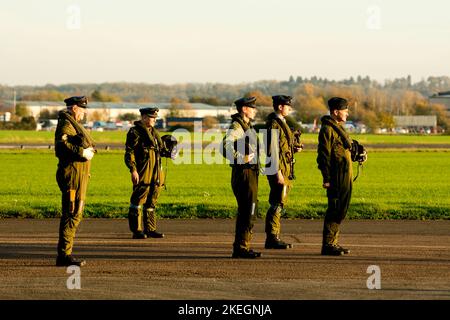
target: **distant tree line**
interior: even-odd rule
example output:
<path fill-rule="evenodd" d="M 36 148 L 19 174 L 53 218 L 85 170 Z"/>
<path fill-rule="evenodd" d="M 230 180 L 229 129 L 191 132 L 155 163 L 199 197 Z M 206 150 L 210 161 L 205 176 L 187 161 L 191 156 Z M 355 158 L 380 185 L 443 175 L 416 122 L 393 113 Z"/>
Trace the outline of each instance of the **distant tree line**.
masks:
<path fill-rule="evenodd" d="M 25 116 L 20 119 L 20 121 L 12 121 L 4 122 L 0 121 L 0 130 L 36 130 L 37 124 L 35 118 L 32 116 Z"/>
<path fill-rule="evenodd" d="M 229 105 L 238 97 L 252 90 L 257 90 L 266 95 L 279 94 L 288 94 L 293 95 L 299 86 L 310 83 L 316 87 L 339 86 L 359 86 L 363 89 L 396 90 L 404 90 L 415 91 L 426 97 L 441 91 L 450 91 L 450 77 L 445 76 L 439 77 L 429 77 L 413 84 L 410 76 L 386 81 L 382 84 L 367 77 L 359 76 L 337 81 L 314 76 L 310 78 L 296 77 L 291 76 L 288 81 L 266 80 L 240 84 L 202 83 L 191 83 L 170 85 L 137 83 L 124 83 L 80 84 L 67 84 L 58 86 L 49 84 L 44 86 L 15 86 L 18 100 L 60 101 L 70 95 L 89 95 L 92 101 L 109 102 L 168 102 L 175 97 L 192 103 L 197 102 L 213 105 Z M 13 94 L 13 87 L 0 85 L 0 100 L 12 100 Z"/>
<path fill-rule="evenodd" d="M 171 102 L 170 116 L 191 116 L 192 103 L 202 103 L 218 106 L 230 106 L 236 98 L 246 95 L 254 95 L 258 97 L 258 105 L 271 106 L 271 95 L 278 94 L 285 94 L 294 96 L 294 106 L 297 111 L 297 119 L 307 123 L 315 121 L 322 115 L 327 113 L 326 101 L 332 96 L 341 96 L 349 99 L 351 108 L 350 120 L 363 122 L 372 129 L 383 127 L 390 128 L 394 125 L 393 115 L 437 115 L 438 125 L 446 129 L 450 129 L 450 122 L 443 106 L 429 103 L 428 97 L 438 92 L 450 90 L 450 77 L 429 77 L 413 84 L 410 76 L 386 81 L 382 84 L 367 77 L 359 76 L 337 81 L 318 77 L 307 78 L 290 76 L 287 81 L 280 81 L 268 80 L 234 85 L 217 83 L 193 83 L 170 85 L 135 83 L 70 84 L 63 85 L 27 86 L 18 86 L 14 87 L 0 86 L 0 100 L 12 100 L 12 90 L 16 91 L 18 101 L 61 101 L 69 95 L 88 95 L 91 101 L 106 102 L 134 102 L 138 103 L 165 102 Z M 259 118 L 263 119 L 266 114 L 260 111 Z"/>

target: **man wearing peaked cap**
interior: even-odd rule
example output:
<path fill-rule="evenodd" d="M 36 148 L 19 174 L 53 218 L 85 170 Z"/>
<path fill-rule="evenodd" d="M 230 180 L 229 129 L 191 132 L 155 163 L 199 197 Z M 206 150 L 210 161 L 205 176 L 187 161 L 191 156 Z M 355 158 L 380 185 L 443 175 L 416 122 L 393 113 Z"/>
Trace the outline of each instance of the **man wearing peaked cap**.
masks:
<path fill-rule="evenodd" d="M 162 154 L 171 154 L 167 150 L 157 130 L 154 128 L 159 111 L 158 107 L 140 108 L 141 120 L 134 122 L 134 126 L 130 129 L 127 135 L 124 160 L 126 165 L 130 170 L 133 187 L 133 191 L 131 197 L 128 217 L 129 221 L 129 227 L 133 235 L 133 239 L 144 239 L 148 237 L 155 238 L 163 238 L 164 234 L 156 231 L 156 205 L 161 190 L 164 185 L 164 179 L 161 160 Z"/>
<path fill-rule="evenodd" d="M 139 109 L 141 115 L 146 115 L 151 118 L 157 118 L 158 116 L 159 108 L 155 107 L 149 107 L 147 108 L 143 108 Z"/>
<path fill-rule="evenodd" d="M 291 96 L 283 95 L 274 95 L 276 96 L 272 96 L 273 104 L 274 106 L 285 105 L 292 106 L 292 98 Z"/>
<path fill-rule="evenodd" d="M 230 162 L 232 168 L 231 177 L 231 186 L 237 202 L 238 208 L 235 231 L 235 236 L 233 247 L 232 258 L 237 258 L 252 259 L 261 257 L 261 253 L 250 249 L 250 244 L 252 237 L 253 222 L 256 216 L 257 210 L 258 177 L 260 165 L 259 162 L 259 142 L 256 133 L 251 124 L 251 120 L 255 119 L 256 111 L 256 97 L 245 97 L 239 99 L 234 102 L 236 106 L 238 113 L 231 116 L 232 120 L 230 127 L 225 136 L 222 142 L 222 153 Z"/>
<path fill-rule="evenodd" d="M 244 106 L 252 108 L 256 108 L 256 97 L 244 97 L 235 101 L 234 103 L 236 106 L 238 110 L 238 111 L 244 107 Z"/>
<path fill-rule="evenodd" d="M 328 100 L 328 104 L 330 111 L 330 115 L 326 115 L 321 118 L 322 125 L 320 130 L 318 139 L 317 160 L 318 167 L 322 174 L 323 180 L 322 185 L 326 190 L 328 201 L 328 207 L 325 214 L 321 254 L 338 256 L 348 254 L 349 250 L 340 246 L 338 243 L 340 230 L 340 225 L 344 219 L 349 207 L 352 190 L 352 168 L 351 147 L 352 141 L 349 136 L 344 127 L 346 121 L 348 116 L 348 103 L 346 99 L 338 97 L 334 97 Z"/>
<path fill-rule="evenodd" d="M 82 108 L 87 108 L 88 99 L 84 96 L 74 96 L 64 100 L 64 101 L 66 104 L 66 106 L 71 106 L 75 105 Z"/>
<path fill-rule="evenodd" d="M 84 260 L 79 261 L 72 257 L 72 252 L 74 239 L 77 227 L 81 221 L 89 177 L 90 164 L 95 152 L 94 144 L 89 134 L 79 122 L 83 120 L 86 112 L 87 102 L 87 98 L 83 96 L 75 96 L 63 100 L 66 104 L 67 108 L 59 113 L 58 120 L 58 124 L 55 133 L 55 152 L 56 156 L 59 160 L 56 177 L 58 185 L 62 194 L 62 213 L 60 223 L 56 265 L 61 266 L 77 265 L 81 266 L 85 264 Z"/>
<path fill-rule="evenodd" d="M 281 228 L 281 217 L 285 211 L 284 207 L 287 201 L 287 197 L 289 192 L 292 187 L 292 182 L 295 178 L 294 173 L 294 154 L 301 150 L 295 145 L 294 135 L 286 122 L 286 118 L 292 110 L 291 104 L 292 97 L 284 95 L 276 95 L 272 97 L 274 112 L 269 115 L 266 122 L 267 138 L 265 139 L 267 156 L 270 162 L 266 164 L 266 173 L 270 187 L 269 202 L 270 206 L 266 214 L 265 229 L 266 234 L 265 249 L 289 249 L 293 245 L 280 240 Z"/>
<path fill-rule="evenodd" d="M 331 114 L 333 111 L 334 110 L 343 110 L 348 109 L 348 102 L 346 99 L 338 97 L 334 97 L 328 100 L 328 104 Z"/>

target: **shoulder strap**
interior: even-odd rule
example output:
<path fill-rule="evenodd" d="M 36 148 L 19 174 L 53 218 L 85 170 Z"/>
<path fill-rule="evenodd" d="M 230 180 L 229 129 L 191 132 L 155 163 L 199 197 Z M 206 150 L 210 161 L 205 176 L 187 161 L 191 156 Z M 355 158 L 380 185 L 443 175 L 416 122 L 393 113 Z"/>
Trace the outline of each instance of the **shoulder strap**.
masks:
<path fill-rule="evenodd" d="M 279 124 L 289 141 L 289 145 L 292 145 L 292 133 L 287 125 L 283 120 L 278 117 L 275 117 L 274 120 Z"/>
<path fill-rule="evenodd" d="M 287 125 L 282 119 L 277 116 L 273 117 L 273 118 L 279 125 L 282 129 L 288 141 L 288 145 L 290 150 L 291 156 L 292 157 L 289 163 L 289 164 L 291 168 L 291 175 L 287 178 L 290 180 L 295 180 L 294 167 L 295 160 L 294 157 L 295 152 L 294 151 L 293 135 L 290 129 Z M 271 135 L 269 139 L 272 139 Z M 269 129 L 269 133 L 270 135 L 270 131 Z"/>
<path fill-rule="evenodd" d="M 152 135 L 149 130 L 140 125 L 135 125 L 135 130 L 139 132 L 141 136 L 146 137 L 150 143 L 154 144 L 155 146 L 156 147 L 157 147 L 157 143 Z"/>
<path fill-rule="evenodd" d="M 326 124 L 330 126 L 340 137 L 341 138 L 345 148 L 347 149 L 351 149 L 351 141 L 348 136 L 343 129 L 331 121 L 326 121 Z"/>
<path fill-rule="evenodd" d="M 245 133 L 249 128 L 250 130 L 250 126 L 246 124 L 245 123 L 241 118 L 237 117 L 236 117 L 232 119 L 232 122 L 237 122 L 241 126 Z"/>
<path fill-rule="evenodd" d="M 241 117 L 233 117 L 231 123 L 236 122 L 241 126 L 245 133 L 250 129 L 252 128 L 251 124 L 246 124 Z M 260 147 L 260 143 L 259 138 L 257 134 L 254 135 L 255 140 L 254 143 L 256 144 L 257 160 L 257 166 L 259 169 L 259 161 Z M 226 157 L 226 153 L 225 146 L 224 142 L 226 138 L 226 134 L 223 138 L 221 151 L 223 156 Z M 234 143 L 234 147 L 236 150 L 237 141 L 235 141 Z"/>
<path fill-rule="evenodd" d="M 76 132 L 81 138 L 82 140 L 82 144 L 83 148 L 94 147 L 94 143 L 92 139 L 89 134 L 84 127 L 73 118 L 69 113 L 65 112 L 61 113 L 62 118 L 63 116 L 72 125 Z"/>
<path fill-rule="evenodd" d="M 159 134 L 155 128 L 153 126 L 152 128 L 152 132 L 149 134 L 156 140 L 157 148 L 159 149 L 163 148 L 164 145 Z M 150 133 L 150 130 L 149 131 Z"/>

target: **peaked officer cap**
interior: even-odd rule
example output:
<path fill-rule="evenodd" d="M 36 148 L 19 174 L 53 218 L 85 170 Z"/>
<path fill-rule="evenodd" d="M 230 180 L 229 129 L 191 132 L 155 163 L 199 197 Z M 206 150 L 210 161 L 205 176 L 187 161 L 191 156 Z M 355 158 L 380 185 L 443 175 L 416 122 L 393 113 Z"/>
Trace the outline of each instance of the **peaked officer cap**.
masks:
<path fill-rule="evenodd" d="M 157 118 L 158 114 L 157 113 L 159 112 L 159 108 L 155 107 L 146 107 L 148 108 L 143 108 L 139 109 L 141 115 L 146 115 L 152 118 Z"/>
<path fill-rule="evenodd" d="M 83 108 L 87 108 L 88 99 L 84 96 L 74 96 L 64 100 L 67 106 L 77 105 L 79 107 Z"/>
<path fill-rule="evenodd" d="M 328 104 L 330 111 L 337 110 L 341 110 L 348 109 L 348 102 L 346 99 L 338 97 L 334 97 L 328 100 Z"/>
<path fill-rule="evenodd" d="M 256 108 L 256 97 L 244 97 L 234 101 L 234 103 L 238 109 L 245 106 L 253 108 Z"/>
<path fill-rule="evenodd" d="M 291 106 L 292 101 L 292 97 L 291 96 L 283 95 L 274 95 L 276 96 L 272 96 L 273 104 L 273 106 L 283 105 L 287 105 Z"/>

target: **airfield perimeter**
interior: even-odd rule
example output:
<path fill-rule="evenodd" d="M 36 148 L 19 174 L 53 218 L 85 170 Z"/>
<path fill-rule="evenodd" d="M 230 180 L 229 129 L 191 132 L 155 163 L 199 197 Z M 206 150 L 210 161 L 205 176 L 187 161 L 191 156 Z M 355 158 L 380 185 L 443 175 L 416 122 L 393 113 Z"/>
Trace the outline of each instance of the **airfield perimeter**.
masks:
<path fill-rule="evenodd" d="M 64 267 L 54 267 L 59 219 L 1 219 L 0 227 L 0 299 L 296 299 L 450 299 L 450 220 L 429 221 L 407 220 L 400 221 L 372 220 L 346 220 L 342 227 L 341 244 L 351 249 L 351 255 L 339 257 L 326 257 L 320 255 L 322 220 L 283 220 L 283 239 L 296 245 L 290 250 L 264 250 L 263 220 L 258 220 L 254 229 L 253 248 L 262 251 L 263 256 L 256 260 L 230 259 L 235 219 L 160 220 L 159 229 L 167 234 L 165 239 L 131 240 L 126 219 L 83 219 L 76 237 L 74 255 L 87 259 L 87 265 L 81 269 L 81 290 L 68 290 L 66 283 L 69 275 Z M 380 266 L 381 273 L 381 290 L 368 290 L 366 283 L 370 275 L 366 269 L 372 265 Z"/>

